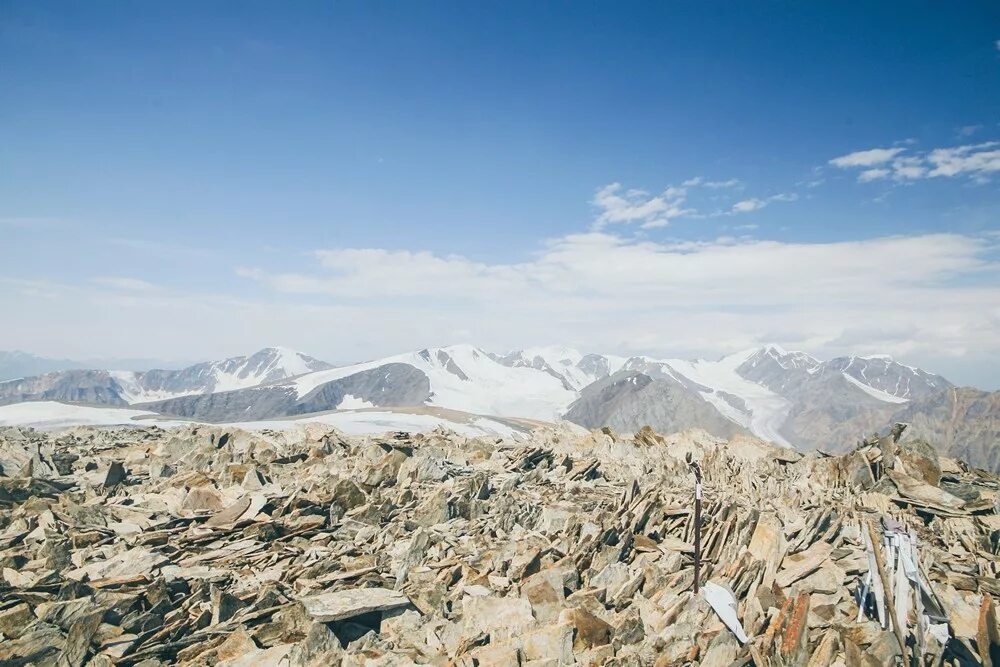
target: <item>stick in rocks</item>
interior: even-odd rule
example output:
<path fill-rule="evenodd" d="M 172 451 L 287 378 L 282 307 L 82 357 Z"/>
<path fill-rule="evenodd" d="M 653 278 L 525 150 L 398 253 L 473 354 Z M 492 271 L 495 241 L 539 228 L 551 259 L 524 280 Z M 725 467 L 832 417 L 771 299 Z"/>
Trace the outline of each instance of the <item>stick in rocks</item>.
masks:
<path fill-rule="evenodd" d="M 702 477 L 700 465 L 694 461 L 691 452 L 687 452 L 686 461 L 694 473 L 695 477 L 695 505 L 694 528 L 694 575 L 693 592 L 698 595 L 699 589 L 701 550 L 701 531 Z"/>

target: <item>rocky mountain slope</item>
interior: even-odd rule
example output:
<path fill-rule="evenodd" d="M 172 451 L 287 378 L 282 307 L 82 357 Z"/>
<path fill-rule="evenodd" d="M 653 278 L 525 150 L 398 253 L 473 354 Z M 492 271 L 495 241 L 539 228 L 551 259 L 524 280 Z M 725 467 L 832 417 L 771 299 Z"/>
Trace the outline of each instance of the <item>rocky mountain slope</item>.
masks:
<path fill-rule="evenodd" d="M 345 407 L 375 406 L 380 407 L 397 407 L 423 405 L 431 395 L 428 377 L 410 365 L 399 363 L 390 363 L 324 382 L 300 397 L 293 385 L 281 383 L 233 391 L 199 394 L 136 405 L 139 407 L 163 414 L 216 422 L 257 420 L 299 415 Z"/>
<path fill-rule="evenodd" d="M 697 423 L 708 432 L 728 436 L 747 432 L 742 426 L 728 419 L 699 394 L 669 375 L 644 373 L 633 370 L 623 370 L 586 387 L 564 415 L 565 419 L 589 428 L 609 427 L 618 431 L 628 431 L 637 423 L 668 432 L 676 430 L 676 425 Z"/>
<path fill-rule="evenodd" d="M 989 392 L 968 388 L 950 388 L 922 397 L 903 406 L 891 415 L 892 420 L 911 424 L 909 433 L 932 443 L 945 455 L 973 462 L 978 466 L 992 470 L 1000 470 L 1000 392 Z M 878 427 L 870 420 L 867 424 L 870 431 Z"/>

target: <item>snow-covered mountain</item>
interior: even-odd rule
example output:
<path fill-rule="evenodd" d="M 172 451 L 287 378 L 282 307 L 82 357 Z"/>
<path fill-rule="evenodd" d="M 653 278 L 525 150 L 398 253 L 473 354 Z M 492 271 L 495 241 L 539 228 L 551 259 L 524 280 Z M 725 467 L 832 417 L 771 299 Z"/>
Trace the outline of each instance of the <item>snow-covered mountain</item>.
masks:
<path fill-rule="evenodd" d="M 572 391 L 579 391 L 588 385 L 621 370 L 628 360 L 623 357 L 592 354 L 583 354 L 574 349 L 561 346 L 550 346 L 511 351 L 504 355 L 490 355 L 498 362 L 508 367 L 530 368 L 543 371 L 560 380 L 565 388 Z"/>
<path fill-rule="evenodd" d="M 34 400 L 56 400 L 115 405 L 129 405 L 189 395 L 229 391 L 256 386 L 328 368 L 330 364 L 284 348 L 265 348 L 250 356 L 235 357 L 219 361 L 199 363 L 179 370 L 122 371 L 118 370 L 67 370 L 0 382 L 0 404 Z"/>
<path fill-rule="evenodd" d="M 564 379 L 546 370 L 522 365 L 502 363 L 496 356 L 470 345 L 455 345 L 441 348 L 430 348 L 373 361 L 301 376 L 294 381 L 296 393 L 300 398 L 329 381 L 347 377 L 359 372 L 394 364 L 404 364 L 414 368 L 426 376 L 430 383 L 426 404 L 474 413 L 551 420 L 558 418 L 567 405 L 575 398 L 576 389 L 566 383 Z"/>
<path fill-rule="evenodd" d="M 119 368 L 131 370 L 151 368 L 180 368 L 183 364 L 167 364 L 166 362 L 147 359 L 130 359 L 124 358 L 91 360 L 87 361 L 49 358 L 17 350 L 9 351 L 0 349 L 0 382 L 67 370 L 82 370 L 98 368 Z"/>
<path fill-rule="evenodd" d="M 696 427 L 723 437 L 745 432 L 777 443 L 803 448 L 834 449 L 850 445 L 857 437 L 901 417 L 921 421 L 913 413 L 948 403 L 943 393 L 953 387 L 945 378 L 883 357 L 844 357 L 826 361 L 771 345 L 732 354 L 715 361 L 585 354 L 567 347 L 542 347 L 495 354 L 467 344 L 420 350 L 336 368 L 300 353 L 270 347 L 253 355 L 199 364 L 177 371 L 142 372 L 73 370 L 0 383 L 0 404 L 32 400 L 50 400 L 134 407 L 165 415 L 219 422 L 262 420 L 340 410 L 423 407 L 449 409 L 480 415 L 550 421 L 563 418 L 588 427 L 608 425 L 620 430 L 637 430 L 645 424 L 665 433 Z M 969 432 L 991 433 L 990 427 Z M 944 415 L 938 407 L 925 410 Z M 976 405 L 995 405 L 986 399 Z"/>
<path fill-rule="evenodd" d="M 179 396 L 223 392 L 254 387 L 317 371 L 328 369 L 332 365 L 295 351 L 280 347 L 264 348 L 253 355 L 229 358 L 224 360 L 197 364 L 178 371 L 164 371 L 154 370 L 142 372 L 111 371 L 112 377 L 117 380 L 123 389 L 123 397 L 129 404 L 150 402 Z"/>
<path fill-rule="evenodd" d="M 901 402 L 922 397 L 952 386 L 952 384 L 940 376 L 897 362 L 887 355 L 875 355 L 871 356 L 855 356 L 835 358 L 828 362 L 830 366 L 839 370 L 847 377 L 856 381 L 863 386 L 881 393 L 876 396 L 888 400 L 885 396 L 893 396 Z"/>
<path fill-rule="evenodd" d="M 219 421 L 237 418 L 260 419 L 328 410 L 364 407 L 398 407 L 424 405 L 448 408 L 474 414 L 517 417 L 550 421 L 558 419 L 577 395 L 563 380 L 543 370 L 501 363 L 496 356 L 468 344 L 425 349 L 361 363 L 305 374 L 295 378 L 239 391 L 192 396 L 145 404 L 147 408 L 168 414 Z"/>
<path fill-rule="evenodd" d="M 841 361 L 823 362 L 801 352 L 788 352 L 774 345 L 733 354 L 716 361 L 617 357 L 582 353 L 566 347 L 538 348 L 495 354 L 466 344 L 439 348 L 430 348 L 347 366 L 326 369 L 237 391 L 209 392 L 146 403 L 143 407 L 168 414 L 219 421 L 236 418 L 261 419 L 327 410 L 373 407 L 436 406 L 478 414 L 548 420 L 563 417 L 584 425 L 614 424 L 623 429 L 647 425 L 666 431 L 698 426 L 723 434 L 741 430 L 784 445 L 820 446 L 828 425 L 814 430 L 811 425 L 841 422 L 909 400 L 881 389 L 900 376 L 908 377 L 907 391 L 914 393 L 950 386 L 945 379 L 923 372 L 908 375 L 908 367 L 888 363 L 855 375 L 856 365 L 841 371 Z"/>

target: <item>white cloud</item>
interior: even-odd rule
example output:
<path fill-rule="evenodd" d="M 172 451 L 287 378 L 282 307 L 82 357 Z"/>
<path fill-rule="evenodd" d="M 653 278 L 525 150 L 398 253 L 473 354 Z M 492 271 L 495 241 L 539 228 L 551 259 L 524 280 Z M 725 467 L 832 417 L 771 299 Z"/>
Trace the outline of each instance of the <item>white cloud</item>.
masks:
<path fill-rule="evenodd" d="M 468 331 L 464 338 L 496 351 L 541 342 L 568 342 L 588 350 L 659 355 L 714 355 L 772 339 L 823 355 L 856 351 L 859 322 L 871 329 L 866 340 L 880 351 L 913 360 L 963 354 L 1000 355 L 1000 268 L 995 260 L 1000 238 L 942 234 L 824 243 L 802 243 L 726 238 L 704 241 L 655 242 L 595 231 L 551 239 L 522 261 L 475 261 L 465 256 L 382 249 L 334 248 L 313 253 L 314 262 L 303 269 L 300 253 L 287 256 L 288 271 L 243 268 L 248 297 L 166 290 L 129 290 L 116 281 L 76 285 L 0 278 L 0 312 L 30 312 L 30 317 L 10 319 L 0 334 L 0 349 L 15 348 L 68 356 L 159 356 L 198 359 L 229 355 L 280 342 L 340 363 L 454 341 L 455 331 Z M 65 336 L 66 321 L 73 322 L 74 336 Z"/>
<path fill-rule="evenodd" d="M 773 202 L 793 202 L 798 200 L 798 194 L 794 193 L 779 193 L 768 198 L 768 201 Z"/>
<path fill-rule="evenodd" d="M 641 228 L 648 229 L 668 226 L 672 220 L 679 218 L 703 218 L 741 211 L 750 204 L 739 202 L 730 209 L 708 213 L 702 212 L 688 202 L 690 194 L 698 189 L 705 189 L 717 191 L 743 189 L 743 183 L 736 178 L 714 181 L 698 176 L 683 180 L 680 186 L 669 186 L 655 196 L 642 189 L 625 189 L 618 181 L 598 188 L 591 202 L 596 210 L 594 229 L 601 230 L 612 224 L 623 224 L 640 223 Z M 732 194 L 717 194 L 710 197 L 713 202 L 729 199 Z M 790 201 L 793 199 L 780 199 L 788 195 L 762 200 L 765 204 L 771 201 Z"/>
<path fill-rule="evenodd" d="M 926 177 L 928 171 L 921 158 L 910 156 L 897 158 L 893 161 L 891 173 L 896 180 L 914 180 Z"/>
<path fill-rule="evenodd" d="M 703 186 L 707 188 L 717 189 L 736 188 L 740 187 L 743 183 L 736 178 L 723 181 L 707 181 L 703 183 Z"/>
<path fill-rule="evenodd" d="M 642 227 L 647 228 L 663 227 L 669 224 L 672 219 L 695 213 L 693 209 L 684 207 L 687 191 L 686 187 L 669 187 L 659 195 L 653 196 L 642 190 L 632 189 L 624 191 L 620 183 L 612 183 L 596 190 L 592 203 L 598 210 L 595 226 L 601 228 L 608 224 L 640 222 Z"/>
<path fill-rule="evenodd" d="M 764 208 L 768 203 L 758 198 L 752 198 L 739 201 L 734 204 L 731 209 L 733 213 L 743 213 L 750 212 Z"/>
<path fill-rule="evenodd" d="M 830 160 L 829 163 L 834 166 L 841 168 L 868 167 L 883 164 L 889 161 L 905 149 L 896 147 L 898 148 L 877 148 L 853 152 Z"/>
<path fill-rule="evenodd" d="M 798 200 L 798 195 L 795 193 L 780 193 L 766 198 L 767 199 L 752 198 L 739 201 L 734 204 L 730 210 L 730 214 L 736 214 L 752 212 L 763 208 L 774 202 L 793 202 Z"/>
<path fill-rule="evenodd" d="M 861 172 L 858 176 L 858 182 L 868 182 L 883 179 L 888 177 L 892 174 L 891 170 L 883 168 L 873 168 L 871 169 L 867 169 Z"/>
<path fill-rule="evenodd" d="M 874 167 L 863 169 L 858 175 L 858 181 L 863 183 L 890 178 L 898 182 L 943 177 L 947 178 L 968 177 L 978 182 L 987 182 L 992 175 L 1000 170 L 1000 142 L 991 141 L 978 144 L 971 144 L 906 154 L 903 148 L 884 149 L 880 148 L 856 152 L 830 160 L 830 164 L 843 169 L 852 169 L 864 167 Z"/>
<path fill-rule="evenodd" d="M 1000 171 L 1000 142 L 987 142 L 975 145 L 968 145 L 951 148 L 943 148 L 932 150 L 925 158 L 931 167 L 928 175 L 932 177 L 944 176 L 951 177 L 962 175 L 971 175 L 981 177 Z"/>
<path fill-rule="evenodd" d="M 501 349 L 541 340 L 582 340 L 588 349 L 651 353 L 704 350 L 707 340 L 717 350 L 755 343 L 780 330 L 782 339 L 817 352 L 835 348 L 858 322 L 869 322 L 886 332 L 881 344 L 887 353 L 970 350 L 1000 352 L 1000 343 L 990 328 L 1000 324 L 996 264 L 989 259 L 996 241 L 952 234 L 884 238 L 840 243 L 794 243 L 726 238 L 712 241 L 659 243 L 627 239 L 601 231 L 567 236 L 548 242 L 534 258 L 520 263 L 477 263 L 462 257 L 378 250 L 322 252 L 317 257 L 325 269 L 302 275 L 256 273 L 257 281 L 284 294 L 326 294 L 339 299 L 358 297 L 372 313 L 352 327 L 365 331 L 384 306 L 393 305 L 423 326 L 440 320 L 442 338 L 461 324 L 470 328 L 475 341 Z M 414 346 L 401 331 L 398 349 Z"/>

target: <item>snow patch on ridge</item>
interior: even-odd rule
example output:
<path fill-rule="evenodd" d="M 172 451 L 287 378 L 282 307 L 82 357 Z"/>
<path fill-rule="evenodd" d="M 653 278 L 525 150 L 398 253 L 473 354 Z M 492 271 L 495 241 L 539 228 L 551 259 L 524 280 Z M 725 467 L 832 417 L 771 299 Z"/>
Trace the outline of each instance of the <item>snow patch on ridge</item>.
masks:
<path fill-rule="evenodd" d="M 377 407 L 375 405 L 363 399 L 347 393 L 335 409 L 340 410 L 353 410 Z"/>
<path fill-rule="evenodd" d="M 149 390 L 142 387 L 139 381 L 139 373 L 131 371 L 121 371 L 115 370 L 108 373 L 119 384 L 121 398 L 130 405 L 169 399 L 202 393 L 199 389 L 181 392 L 174 392 L 158 390 Z"/>
<path fill-rule="evenodd" d="M 708 387 L 714 391 L 699 393 L 728 419 L 747 428 L 757 436 L 783 446 L 792 446 L 779 432 L 787 417 L 792 405 L 787 399 L 756 383 L 741 377 L 735 370 L 759 350 L 755 349 L 730 355 L 714 362 L 702 360 L 693 361 L 669 360 L 665 362 L 678 373 L 698 384 Z M 731 394 L 743 400 L 748 409 L 748 413 L 743 413 L 730 404 L 720 395 L 720 391 Z"/>
<path fill-rule="evenodd" d="M 844 372 L 843 376 L 851 383 L 873 397 L 882 401 L 890 403 L 904 403 L 909 402 L 907 398 L 899 397 L 871 386 Z"/>

